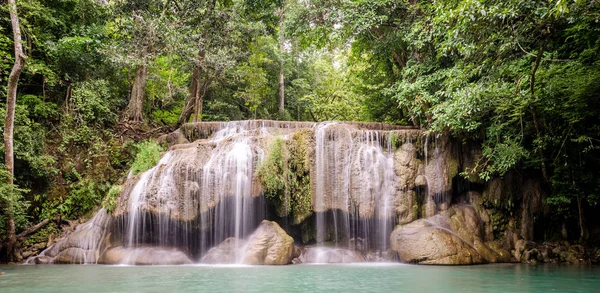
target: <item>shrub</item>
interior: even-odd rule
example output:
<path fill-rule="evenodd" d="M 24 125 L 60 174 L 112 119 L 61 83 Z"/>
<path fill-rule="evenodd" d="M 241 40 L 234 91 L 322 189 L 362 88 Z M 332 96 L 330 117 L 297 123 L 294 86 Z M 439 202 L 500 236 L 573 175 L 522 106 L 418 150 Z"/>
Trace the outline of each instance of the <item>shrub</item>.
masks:
<path fill-rule="evenodd" d="M 138 152 L 132 165 L 131 170 L 132 174 L 135 175 L 139 174 L 148 170 L 156 165 L 160 159 L 160 152 L 162 151 L 162 147 L 154 141 L 144 141 L 137 145 Z"/>

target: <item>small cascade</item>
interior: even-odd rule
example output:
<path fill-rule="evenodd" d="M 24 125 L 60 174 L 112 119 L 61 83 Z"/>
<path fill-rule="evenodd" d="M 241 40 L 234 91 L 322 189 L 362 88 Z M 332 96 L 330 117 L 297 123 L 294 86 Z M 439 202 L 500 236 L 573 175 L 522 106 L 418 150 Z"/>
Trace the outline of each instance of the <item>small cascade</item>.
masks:
<path fill-rule="evenodd" d="M 389 247 L 388 237 L 395 223 L 395 214 L 394 203 L 396 191 L 394 162 L 391 144 L 391 137 L 388 133 L 375 130 L 364 130 L 341 123 L 324 123 L 316 127 L 315 134 L 316 139 L 315 180 L 315 200 L 317 243 L 332 241 L 336 246 L 347 247 L 363 252 L 376 250 L 383 251 Z"/>
<path fill-rule="evenodd" d="M 248 121 L 224 123 L 222 128 L 215 133 L 211 139 L 197 142 L 194 146 L 174 149 L 166 153 L 156 166 L 140 175 L 137 182 L 130 191 L 126 209 L 128 213 L 122 226 L 128 249 L 147 246 L 180 247 L 196 257 L 202 255 L 209 249 L 229 237 L 241 239 L 249 235 L 265 217 L 264 203 L 254 173 L 257 165 L 263 160 L 264 152 L 260 137 L 266 137 L 270 134 L 264 125 L 249 125 Z"/>

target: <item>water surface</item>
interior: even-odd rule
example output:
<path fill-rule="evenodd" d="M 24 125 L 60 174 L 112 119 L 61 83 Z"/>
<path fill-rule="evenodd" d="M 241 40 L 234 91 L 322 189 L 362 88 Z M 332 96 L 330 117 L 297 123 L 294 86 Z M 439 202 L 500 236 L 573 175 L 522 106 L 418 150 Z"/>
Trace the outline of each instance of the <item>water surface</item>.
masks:
<path fill-rule="evenodd" d="M 504 264 L 453 267 L 435 266 L 419 266 L 396 264 L 351 264 L 345 265 L 244 266 L 154 266 L 150 267 L 132 266 L 70 265 L 24 265 L 0 266 L 0 270 L 6 273 L 0 277 L 0 292 L 165 292 L 367 292 L 525 292 L 600 292 L 600 267 L 574 266 Z"/>

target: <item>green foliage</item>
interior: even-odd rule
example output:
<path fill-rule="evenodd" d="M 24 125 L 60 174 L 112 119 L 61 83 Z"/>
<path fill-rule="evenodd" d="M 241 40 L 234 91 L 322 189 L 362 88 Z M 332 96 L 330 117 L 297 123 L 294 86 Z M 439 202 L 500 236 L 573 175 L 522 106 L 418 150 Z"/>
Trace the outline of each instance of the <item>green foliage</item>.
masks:
<path fill-rule="evenodd" d="M 6 169 L 5 165 L 1 164 L 0 167 L 0 211 L 3 211 L 0 214 L 0 235 L 6 235 L 6 225 L 7 215 L 12 214 L 15 222 L 16 230 L 19 231 L 28 226 L 30 217 L 27 213 L 30 203 L 24 199 L 23 195 L 30 191 L 29 190 L 21 188 L 17 185 L 7 183 L 10 174 Z"/>
<path fill-rule="evenodd" d="M 112 185 L 102 202 L 102 207 L 107 210 L 108 213 L 111 213 L 116 209 L 118 198 L 120 194 L 122 189 L 121 185 Z"/>
<path fill-rule="evenodd" d="M 312 214 L 310 181 L 311 151 L 310 143 L 312 133 L 306 131 L 296 133 L 287 141 L 277 137 L 270 145 L 265 159 L 259 167 L 257 174 L 259 181 L 263 187 L 265 196 L 267 200 L 274 204 L 280 217 L 291 216 L 293 224 L 299 224 Z"/>
<path fill-rule="evenodd" d="M 137 154 L 133 163 L 131 167 L 131 174 L 136 175 L 142 173 L 155 166 L 159 162 L 160 158 L 160 154 L 163 150 L 160 145 L 153 141 L 145 141 L 140 143 L 136 145 L 137 150 Z"/>
<path fill-rule="evenodd" d="M 67 219 L 75 219 L 84 216 L 93 211 L 98 207 L 102 200 L 102 196 L 108 189 L 108 184 L 99 183 L 95 182 L 90 179 L 82 179 L 70 184 L 70 192 L 63 197 L 48 199 L 44 202 L 41 211 L 42 217 L 51 219 L 58 215 Z"/>
<path fill-rule="evenodd" d="M 116 121 L 117 117 L 115 109 L 110 106 L 115 104 L 111 102 L 113 96 L 107 81 L 103 80 L 88 80 L 73 86 L 73 89 L 70 106 L 75 113 L 75 117 L 88 125 L 113 123 Z"/>

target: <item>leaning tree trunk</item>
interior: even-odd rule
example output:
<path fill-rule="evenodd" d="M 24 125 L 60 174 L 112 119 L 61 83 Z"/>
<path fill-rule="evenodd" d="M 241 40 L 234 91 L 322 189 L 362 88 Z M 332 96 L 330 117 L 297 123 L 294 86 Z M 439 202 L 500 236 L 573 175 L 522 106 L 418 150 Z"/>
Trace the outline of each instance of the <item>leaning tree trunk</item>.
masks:
<path fill-rule="evenodd" d="M 174 127 L 179 128 L 183 124 L 189 121 L 189 117 L 190 118 L 194 111 L 198 93 L 200 86 L 200 82 L 201 68 L 198 66 L 196 66 L 193 72 L 190 86 L 189 91 L 189 96 L 185 102 L 184 107 L 181 113 L 177 123 Z"/>
<path fill-rule="evenodd" d="M 123 120 L 133 122 L 143 122 L 143 105 L 146 87 L 147 73 L 147 68 L 145 64 L 144 64 L 137 67 L 134 82 L 132 89 L 129 103 L 123 115 Z"/>
<path fill-rule="evenodd" d="M 284 64 L 284 60 L 283 55 L 285 50 L 284 43 L 284 17 L 285 9 L 281 8 L 279 15 L 279 46 L 281 62 L 280 60 L 279 86 L 279 113 L 281 117 L 284 113 L 285 109 L 284 110 L 285 100 L 285 87 L 284 85 L 285 81 Z"/>
<path fill-rule="evenodd" d="M 14 183 L 13 179 L 14 173 L 14 152 L 13 143 L 14 123 L 15 109 L 18 81 L 24 65 L 26 57 L 23 52 L 19 22 L 15 0 L 8 0 L 10 18 L 13 31 L 14 47 L 15 61 L 8 80 L 8 90 L 6 107 L 5 128 L 4 132 L 5 154 L 5 163 L 9 173 L 8 180 L 8 184 L 12 185 Z M 6 215 L 8 227 L 7 236 L 7 253 L 9 262 L 14 260 L 14 250 L 16 242 L 16 231 L 14 219 L 14 212 L 12 200 L 9 196 L 6 203 Z"/>

